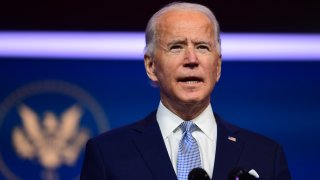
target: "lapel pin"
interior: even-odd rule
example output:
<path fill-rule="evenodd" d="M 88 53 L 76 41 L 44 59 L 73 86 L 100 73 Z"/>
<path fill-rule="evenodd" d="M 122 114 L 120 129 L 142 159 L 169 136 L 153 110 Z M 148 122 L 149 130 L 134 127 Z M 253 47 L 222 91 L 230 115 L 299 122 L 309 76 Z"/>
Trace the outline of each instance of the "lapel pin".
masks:
<path fill-rule="evenodd" d="M 228 139 L 229 140 L 235 142 L 236 142 L 236 138 L 234 137 L 229 136 Z"/>

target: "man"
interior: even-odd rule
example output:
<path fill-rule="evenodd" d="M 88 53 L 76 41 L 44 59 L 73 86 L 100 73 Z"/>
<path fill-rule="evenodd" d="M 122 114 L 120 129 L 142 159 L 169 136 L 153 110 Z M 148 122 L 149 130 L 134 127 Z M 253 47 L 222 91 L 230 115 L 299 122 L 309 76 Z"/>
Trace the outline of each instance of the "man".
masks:
<path fill-rule="evenodd" d="M 249 171 L 254 176 L 263 179 L 271 179 L 284 180 L 291 179 L 283 152 L 280 146 L 273 141 L 261 136 L 239 128 L 229 124 L 212 112 L 210 96 L 221 75 L 221 53 L 219 31 L 219 25 L 211 11 L 202 5 L 187 3 L 173 3 L 163 8 L 153 15 L 148 23 L 146 31 L 146 49 L 144 59 L 146 71 L 149 78 L 159 86 L 161 100 L 157 110 L 144 119 L 134 124 L 118 129 L 110 131 L 88 141 L 84 163 L 80 179 L 159 179 L 163 180 L 178 179 L 186 179 L 191 169 L 201 167 L 208 173 L 209 177 L 218 180 L 230 179 L 239 167 L 243 171 Z"/>

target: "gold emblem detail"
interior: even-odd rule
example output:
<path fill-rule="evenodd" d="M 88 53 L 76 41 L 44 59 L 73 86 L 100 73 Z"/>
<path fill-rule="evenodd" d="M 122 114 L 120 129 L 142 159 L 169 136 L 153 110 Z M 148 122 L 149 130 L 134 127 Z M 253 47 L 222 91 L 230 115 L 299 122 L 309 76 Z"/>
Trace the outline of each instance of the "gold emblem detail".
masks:
<path fill-rule="evenodd" d="M 79 105 L 73 105 L 62 113 L 60 119 L 57 116 L 54 112 L 50 111 L 45 112 L 42 123 L 41 122 L 38 115 L 31 108 L 23 104 L 17 109 L 22 120 L 22 127 L 16 127 L 13 132 L 13 143 L 18 155 L 23 158 L 30 159 L 38 159 L 41 165 L 51 171 L 54 170 L 62 164 L 65 164 L 70 166 L 75 163 L 80 153 L 81 149 L 89 138 L 89 133 L 85 128 L 79 129 L 79 122 L 82 115 L 82 111 Z"/>

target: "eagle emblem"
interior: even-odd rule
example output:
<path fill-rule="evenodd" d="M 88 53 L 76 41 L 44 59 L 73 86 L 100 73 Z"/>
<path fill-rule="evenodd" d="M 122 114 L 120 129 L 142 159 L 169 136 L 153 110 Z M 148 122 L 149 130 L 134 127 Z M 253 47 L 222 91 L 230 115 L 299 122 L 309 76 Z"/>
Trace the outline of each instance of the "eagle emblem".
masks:
<path fill-rule="evenodd" d="M 59 117 L 53 111 L 46 111 L 43 116 L 43 120 L 41 122 L 40 118 L 35 111 L 25 104 L 21 104 L 18 109 L 19 116 L 20 116 L 23 124 L 19 127 L 15 127 L 12 133 L 12 141 L 18 155 L 22 158 L 30 160 L 36 160 L 46 169 L 51 172 L 55 170 L 63 164 L 70 166 L 74 165 L 82 149 L 89 137 L 89 132 L 84 128 L 80 128 L 79 125 L 80 120 L 83 113 L 81 107 L 76 104 L 65 110 Z"/>

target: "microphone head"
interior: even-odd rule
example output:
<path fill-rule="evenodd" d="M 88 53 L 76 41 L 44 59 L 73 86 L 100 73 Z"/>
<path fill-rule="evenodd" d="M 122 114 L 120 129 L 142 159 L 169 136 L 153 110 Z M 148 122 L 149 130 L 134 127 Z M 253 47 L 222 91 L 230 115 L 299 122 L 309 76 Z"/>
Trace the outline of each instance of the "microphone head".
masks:
<path fill-rule="evenodd" d="M 210 180 L 210 178 L 208 174 L 207 174 L 205 170 L 199 167 L 197 168 L 195 168 L 191 170 L 188 176 L 188 180 Z"/>

